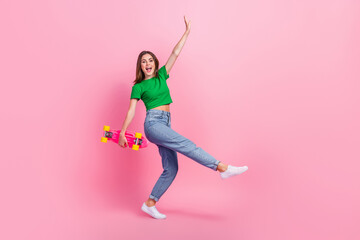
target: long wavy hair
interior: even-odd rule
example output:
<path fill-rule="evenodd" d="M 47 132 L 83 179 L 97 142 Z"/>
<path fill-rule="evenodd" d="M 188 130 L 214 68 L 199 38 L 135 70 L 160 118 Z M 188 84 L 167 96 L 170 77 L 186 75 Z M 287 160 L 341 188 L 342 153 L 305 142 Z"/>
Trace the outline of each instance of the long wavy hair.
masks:
<path fill-rule="evenodd" d="M 155 62 L 155 74 L 157 78 L 158 76 L 159 61 L 155 55 L 155 54 L 150 51 L 142 51 L 139 55 L 137 60 L 136 71 L 136 78 L 134 81 L 134 85 L 143 81 L 145 77 L 145 75 L 141 68 L 141 62 L 142 56 L 146 54 L 150 54 L 154 60 Z"/>

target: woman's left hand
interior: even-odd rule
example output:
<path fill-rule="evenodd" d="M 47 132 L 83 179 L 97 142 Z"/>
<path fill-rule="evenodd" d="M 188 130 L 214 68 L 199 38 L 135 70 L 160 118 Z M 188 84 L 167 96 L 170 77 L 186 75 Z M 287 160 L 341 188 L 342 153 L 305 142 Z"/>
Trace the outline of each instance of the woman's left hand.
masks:
<path fill-rule="evenodd" d="M 188 21 L 184 15 L 184 19 L 186 26 L 186 32 L 190 32 L 191 25 L 191 21 Z"/>

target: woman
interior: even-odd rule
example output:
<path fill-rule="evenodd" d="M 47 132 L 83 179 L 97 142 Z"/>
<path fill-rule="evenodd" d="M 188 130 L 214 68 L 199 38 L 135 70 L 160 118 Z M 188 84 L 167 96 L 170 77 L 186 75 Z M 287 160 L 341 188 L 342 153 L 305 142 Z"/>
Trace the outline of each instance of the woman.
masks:
<path fill-rule="evenodd" d="M 156 209 L 155 205 L 174 180 L 178 170 L 178 165 L 177 152 L 178 152 L 215 171 L 219 171 L 222 179 L 237 175 L 246 171 L 248 167 L 237 167 L 225 164 L 217 160 L 201 148 L 196 146 L 193 142 L 171 129 L 171 118 L 169 105 L 172 101 L 169 89 L 166 82 L 169 77 L 169 73 L 181 51 L 188 36 L 190 31 L 190 23 L 184 15 L 184 19 L 186 26 L 186 30 L 182 37 L 173 50 L 166 64 L 159 69 L 159 62 L 155 55 L 149 51 L 144 51 L 139 54 L 137 62 L 136 79 L 132 88 L 128 113 L 122 127 L 121 133 L 125 133 L 128 126 L 134 117 L 136 105 L 138 100 L 142 99 L 146 107 L 146 116 L 144 124 L 145 135 L 149 141 L 157 145 L 162 159 L 163 172 L 156 183 L 147 201 L 142 204 L 142 210 L 157 219 L 163 219 L 167 217 Z M 128 145 L 124 134 L 120 134 L 119 145 L 126 148 Z"/>

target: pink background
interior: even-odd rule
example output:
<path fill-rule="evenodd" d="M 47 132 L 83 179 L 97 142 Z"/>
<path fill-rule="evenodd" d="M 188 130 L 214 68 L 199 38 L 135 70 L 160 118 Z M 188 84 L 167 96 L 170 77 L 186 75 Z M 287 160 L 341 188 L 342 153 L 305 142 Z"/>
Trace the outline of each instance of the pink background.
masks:
<path fill-rule="evenodd" d="M 0 239 L 85 239 L 320 239 L 359 239 L 360 203 L 360 152 L 359 148 L 360 120 L 360 2 L 355 0 L 291 1 L 283 0 L 225 1 L 114 1 L 45 0 L 23 1 L 6 0 L 0 2 L 1 130 L 1 170 Z M 235 178 L 221 180 L 219 174 L 179 154 L 179 172 L 174 182 L 158 203 L 157 208 L 168 217 L 165 221 L 152 219 L 140 210 L 163 169 L 157 147 L 153 145 L 139 152 L 100 142 L 103 124 L 116 129 L 121 127 L 127 112 L 137 56 L 143 50 L 153 50 L 163 66 L 185 29 L 184 14 L 191 20 L 192 28 L 185 46 L 171 72 L 168 83 L 174 103 L 171 104 L 172 128 L 192 140 L 219 160 L 235 166 L 249 165 L 249 171 Z M 139 102 L 134 119 L 128 129 L 143 132 L 145 109 L 143 102 Z"/>

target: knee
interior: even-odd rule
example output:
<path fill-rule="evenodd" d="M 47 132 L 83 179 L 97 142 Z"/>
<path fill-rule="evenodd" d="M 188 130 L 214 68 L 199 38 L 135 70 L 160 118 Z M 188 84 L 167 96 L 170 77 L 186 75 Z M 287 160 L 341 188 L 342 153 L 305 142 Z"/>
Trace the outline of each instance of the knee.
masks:
<path fill-rule="evenodd" d="M 175 165 L 171 168 L 171 175 L 175 177 L 177 175 L 178 171 L 178 165 L 177 164 Z"/>
<path fill-rule="evenodd" d="M 165 168 L 163 173 L 165 173 L 163 174 L 170 178 L 175 178 L 176 174 L 177 175 L 178 170 L 178 166 L 176 163 L 176 165 L 172 165 L 172 166 L 167 168 L 166 170 Z"/>

